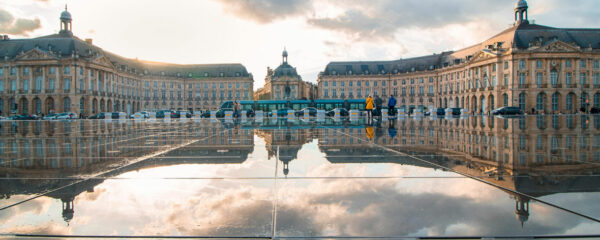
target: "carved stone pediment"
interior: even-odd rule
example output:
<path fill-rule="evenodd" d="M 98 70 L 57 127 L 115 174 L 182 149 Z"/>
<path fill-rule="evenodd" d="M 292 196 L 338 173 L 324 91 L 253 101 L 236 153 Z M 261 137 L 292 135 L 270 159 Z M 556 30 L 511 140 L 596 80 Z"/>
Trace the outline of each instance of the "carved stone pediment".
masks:
<path fill-rule="evenodd" d="M 57 59 L 57 57 L 49 53 L 36 48 L 23 53 L 16 57 L 16 60 L 53 60 Z"/>
<path fill-rule="evenodd" d="M 112 68 L 113 66 L 112 62 L 106 57 L 103 55 L 101 55 L 92 60 L 92 63 L 97 64 L 103 66 Z"/>
<path fill-rule="evenodd" d="M 580 47 L 575 47 L 570 44 L 557 40 L 545 46 L 543 46 L 535 50 L 537 52 L 578 52 L 582 51 L 578 48 Z"/>

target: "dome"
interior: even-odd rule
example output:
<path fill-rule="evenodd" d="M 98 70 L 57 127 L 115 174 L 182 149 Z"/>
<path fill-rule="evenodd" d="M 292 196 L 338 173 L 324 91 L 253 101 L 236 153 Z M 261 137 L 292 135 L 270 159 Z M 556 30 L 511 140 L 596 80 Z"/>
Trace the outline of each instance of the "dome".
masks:
<path fill-rule="evenodd" d="M 528 5 L 526 0 L 518 0 L 518 1 L 515 5 L 515 7 L 516 9 L 521 8 L 528 8 Z"/>
<path fill-rule="evenodd" d="M 283 57 L 288 57 L 288 53 L 286 49 L 284 47 L 284 50 L 282 54 Z"/>
<path fill-rule="evenodd" d="M 274 70 L 274 75 L 278 77 L 283 76 L 289 76 L 293 77 L 298 76 L 296 69 L 287 63 L 284 63 L 282 64 Z"/>
<path fill-rule="evenodd" d="M 71 21 L 72 19 L 71 14 L 67 11 L 67 7 L 65 5 L 65 9 L 61 14 L 60 19 L 62 20 Z"/>

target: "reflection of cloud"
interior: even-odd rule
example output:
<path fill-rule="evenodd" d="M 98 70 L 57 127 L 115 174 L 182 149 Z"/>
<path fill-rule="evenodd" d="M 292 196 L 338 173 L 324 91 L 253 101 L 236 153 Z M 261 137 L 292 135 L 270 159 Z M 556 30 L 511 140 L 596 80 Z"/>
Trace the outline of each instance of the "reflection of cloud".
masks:
<path fill-rule="evenodd" d="M 38 198 L 0 211 L 0 224 L 11 223 L 12 219 L 17 217 L 23 214 L 32 214 L 39 215 L 47 212 L 53 200 L 45 197 L 41 197 L 43 198 Z M 15 202 L 20 202 L 32 196 L 20 195 L 15 195 L 10 198 Z"/>
<path fill-rule="evenodd" d="M 49 222 L 38 225 L 27 225 L 10 227 L 2 229 L 2 233 L 21 233 L 34 234 L 57 235 L 68 235 L 73 234 L 69 228 L 65 225 L 60 225 Z"/>
<path fill-rule="evenodd" d="M 36 19 L 29 19 L 19 18 L 15 20 L 14 16 L 6 10 L 0 9 L 0 32 L 3 33 L 19 35 L 27 36 L 29 31 L 31 32 L 42 27 L 39 19 L 35 18 Z"/>
<path fill-rule="evenodd" d="M 281 19 L 306 13 L 312 8 L 311 1 L 307 0 L 216 0 L 223 3 L 225 11 L 240 17 L 262 23 L 268 23 L 277 19 Z"/>
<path fill-rule="evenodd" d="M 93 190 L 95 191 L 89 192 L 85 192 L 82 196 L 85 200 L 86 201 L 95 201 L 99 196 L 107 191 L 107 189 L 105 188 L 97 188 Z"/>

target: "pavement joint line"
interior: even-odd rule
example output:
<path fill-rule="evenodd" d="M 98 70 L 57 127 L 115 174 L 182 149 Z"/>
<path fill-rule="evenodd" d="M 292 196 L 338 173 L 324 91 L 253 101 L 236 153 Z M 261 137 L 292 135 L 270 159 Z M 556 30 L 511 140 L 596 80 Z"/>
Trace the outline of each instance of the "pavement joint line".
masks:
<path fill-rule="evenodd" d="M 129 164 L 122 166 L 100 173 L 95 175 L 98 176 L 126 167 L 139 162 L 144 161 L 155 156 L 166 153 L 179 148 L 199 141 L 205 139 L 193 140 L 187 143 L 183 143 L 169 149 L 159 151 L 139 158 L 134 162 L 130 162 Z M 29 201 L 36 199 L 40 197 L 59 190 L 79 183 L 85 181 L 90 178 L 85 178 L 85 179 L 54 189 L 41 193 L 36 194 L 29 198 L 1 207 L 0 206 L 0 211 L 2 211 Z M 212 135 L 206 138 L 212 137 L 216 135 Z"/>
<path fill-rule="evenodd" d="M 380 146 L 373 143 L 369 143 L 373 146 L 386 150 L 398 153 L 399 154 L 403 154 L 416 160 L 422 161 L 439 167 L 447 170 L 467 177 L 481 182 L 513 193 L 527 197 L 536 201 L 556 208 L 579 216 L 596 222 L 600 223 L 600 219 L 595 218 L 563 207 L 540 199 L 523 193 L 512 190 L 485 180 L 471 175 L 458 172 L 450 168 L 416 157 L 409 155 L 393 149 L 388 148 L 384 146 Z M 338 131 L 342 134 L 352 137 L 355 137 L 347 134 L 336 129 L 332 128 L 334 131 Z"/>

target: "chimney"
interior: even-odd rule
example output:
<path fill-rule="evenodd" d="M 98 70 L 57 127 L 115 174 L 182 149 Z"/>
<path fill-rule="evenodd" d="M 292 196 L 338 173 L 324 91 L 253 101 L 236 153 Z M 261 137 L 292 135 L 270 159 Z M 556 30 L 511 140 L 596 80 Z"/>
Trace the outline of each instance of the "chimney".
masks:
<path fill-rule="evenodd" d="M 85 42 L 91 45 L 93 44 L 93 40 L 91 38 L 87 38 L 86 37 Z"/>

